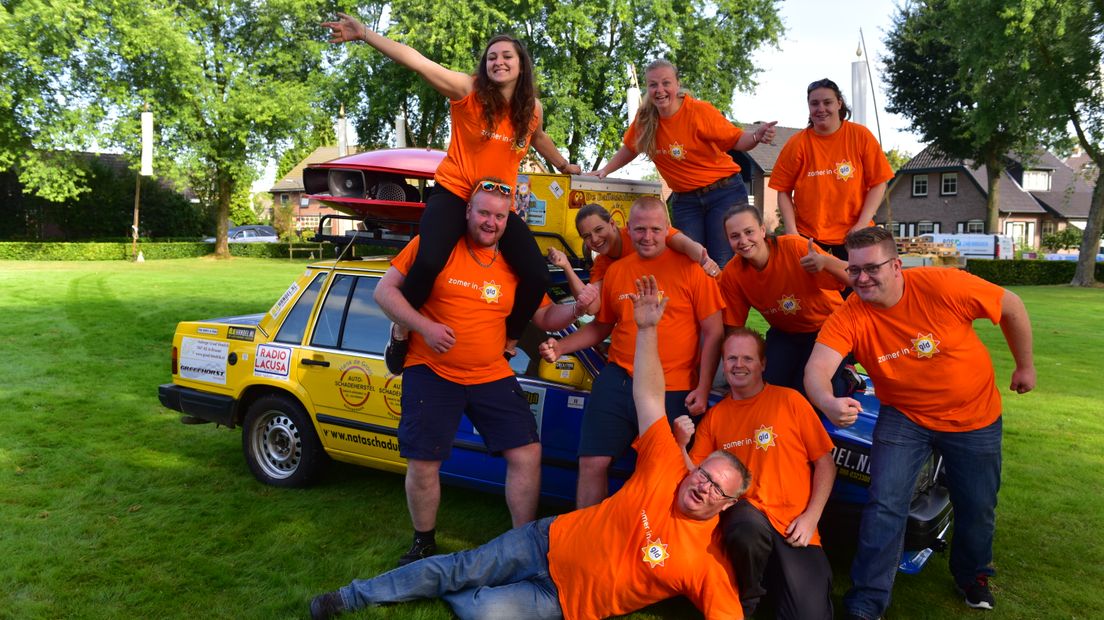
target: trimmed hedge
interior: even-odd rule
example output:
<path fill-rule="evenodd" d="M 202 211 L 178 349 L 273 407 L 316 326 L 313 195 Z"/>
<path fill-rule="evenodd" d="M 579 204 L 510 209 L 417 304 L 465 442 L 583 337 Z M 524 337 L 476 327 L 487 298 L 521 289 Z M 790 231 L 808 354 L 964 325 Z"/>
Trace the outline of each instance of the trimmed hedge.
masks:
<path fill-rule="evenodd" d="M 1077 264 L 1073 261 L 1023 260 L 994 260 L 969 258 L 966 267 L 967 271 L 990 282 L 1003 286 L 1012 285 L 1045 285 L 1068 284 L 1072 281 Z M 1104 263 L 1097 262 L 1095 268 L 1096 281 L 1104 282 Z"/>
<path fill-rule="evenodd" d="M 123 243 L 67 242 L 0 242 L 0 260 L 75 261 L 132 260 L 131 241 Z M 231 256 L 261 258 L 289 258 L 289 247 L 297 248 L 295 259 L 308 258 L 313 251 L 315 259 L 335 257 L 336 246 L 324 243 L 320 257 L 317 243 L 230 243 L 229 247 Z M 140 242 L 138 248 L 146 260 L 201 257 L 213 254 L 215 244 L 202 242 L 144 243 Z M 357 246 L 356 251 L 359 256 L 389 254 L 396 252 L 393 248 L 370 246 Z"/>

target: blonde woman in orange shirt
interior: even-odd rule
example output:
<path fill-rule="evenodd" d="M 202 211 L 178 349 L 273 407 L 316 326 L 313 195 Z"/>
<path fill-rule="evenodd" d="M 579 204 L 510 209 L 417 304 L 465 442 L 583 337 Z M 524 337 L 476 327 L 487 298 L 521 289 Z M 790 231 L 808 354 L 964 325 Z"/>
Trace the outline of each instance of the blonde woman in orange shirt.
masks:
<path fill-rule="evenodd" d="M 726 151 L 733 149 L 747 152 L 760 143 L 770 143 L 774 138 L 776 121 L 761 125 L 750 134 L 730 122 L 711 104 L 694 98 L 682 90 L 675 66 L 667 60 L 659 59 L 650 63 L 645 71 L 647 94 L 634 120 L 624 135 L 623 145 L 602 168 L 590 174 L 602 178 L 626 165 L 642 153 L 652 160 L 664 180 L 673 191 L 670 202 L 674 227 L 706 247 L 710 258 L 722 267 L 733 256 L 725 235 L 722 218 L 730 207 L 748 202 L 748 191 L 740 175 L 740 168 Z"/>
<path fill-rule="evenodd" d="M 447 69 L 412 48 L 373 31 L 353 17 L 340 12 L 336 21 L 321 24 L 331 30 L 330 43 L 363 41 L 406 68 L 413 70 L 438 92 L 449 99 L 452 130 L 447 154 L 435 174 L 436 188 L 427 198 L 419 230 L 423 242 L 402 288 L 403 295 L 416 310 L 424 304 L 453 247 L 465 232 L 465 209 L 478 180 L 502 179 L 490 189 L 512 197 L 520 163 L 531 145 L 560 171 L 578 174 L 582 170 L 562 156 L 542 129 L 542 109 L 536 93 L 532 62 L 522 42 L 503 34 L 489 40 L 474 75 Z M 525 222 L 512 211 L 507 228 L 497 248 L 521 280 L 513 309 L 507 321 L 508 351 L 518 338 L 539 304 L 549 278 L 543 257 Z M 401 373 L 410 334 L 395 325 L 385 357 L 390 372 Z"/>

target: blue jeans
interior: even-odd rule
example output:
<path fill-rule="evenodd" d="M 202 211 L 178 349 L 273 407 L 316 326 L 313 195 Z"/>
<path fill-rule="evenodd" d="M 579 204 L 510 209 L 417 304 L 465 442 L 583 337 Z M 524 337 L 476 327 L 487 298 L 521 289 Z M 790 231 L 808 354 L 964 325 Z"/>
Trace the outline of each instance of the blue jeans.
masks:
<path fill-rule="evenodd" d="M 555 517 L 548 517 L 509 531 L 479 547 L 446 555 L 431 556 L 367 580 L 356 580 L 338 591 L 347 609 L 358 609 L 366 606 L 428 598 L 443 598 L 460 619 L 562 619 L 557 589 L 550 576 L 547 559 L 549 526 Z"/>
<path fill-rule="evenodd" d="M 671 194 L 671 207 L 674 226 L 689 237 L 705 246 L 711 258 L 722 268 L 732 258 L 733 253 L 724 228 L 724 216 L 731 207 L 748 202 L 748 192 L 742 179 L 737 172 L 729 184 L 700 195 L 694 192 L 676 193 Z M 690 257 L 696 260 L 700 257 Z"/>
<path fill-rule="evenodd" d="M 858 546 L 851 572 L 853 585 L 843 599 L 848 612 L 867 618 L 879 618 L 888 606 L 896 570 L 902 555 L 904 535 L 917 474 L 933 448 L 943 456 L 955 521 L 949 567 L 957 584 L 969 584 L 978 575 L 992 575 L 992 546 L 995 527 L 995 510 L 1000 483 L 1001 465 L 1002 417 L 985 428 L 964 432 L 943 432 L 928 430 L 914 423 L 893 407 L 882 405 L 874 430 L 871 457 L 871 477 L 870 498 L 863 511 Z"/>

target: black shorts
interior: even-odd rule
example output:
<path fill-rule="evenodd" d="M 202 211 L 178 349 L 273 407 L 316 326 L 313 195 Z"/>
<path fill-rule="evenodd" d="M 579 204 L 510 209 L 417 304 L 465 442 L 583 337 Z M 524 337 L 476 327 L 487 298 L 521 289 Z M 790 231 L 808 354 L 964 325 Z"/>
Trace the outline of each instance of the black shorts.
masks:
<path fill-rule="evenodd" d="M 495 453 L 538 442 L 539 437 L 534 416 L 516 378 L 512 376 L 482 384 L 464 385 L 442 378 L 425 365 L 417 365 L 404 369 L 401 402 L 402 412 L 398 432 L 400 454 L 403 458 L 432 461 L 443 461 L 449 457 L 461 416 L 466 414 L 490 452 Z"/>
<path fill-rule="evenodd" d="M 626 370 L 615 364 L 607 364 L 594 381 L 591 394 L 587 401 L 580 433 L 579 456 L 609 456 L 616 459 L 628 449 L 639 433 L 637 417 L 632 391 L 632 378 Z M 689 391 L 677 390 L 665 392 L 665 408 L 669 422 L 689 412 L 684 404 Z"/>

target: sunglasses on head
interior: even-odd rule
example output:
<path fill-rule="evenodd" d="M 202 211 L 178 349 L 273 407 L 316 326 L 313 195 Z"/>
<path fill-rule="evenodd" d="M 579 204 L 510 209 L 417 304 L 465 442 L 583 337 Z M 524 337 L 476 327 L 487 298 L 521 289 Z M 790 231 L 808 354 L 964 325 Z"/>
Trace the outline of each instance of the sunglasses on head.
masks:
<path fill-rule="evenodd" d="M 511 186 L 505 184 L 489 181 L 483 181 L 479 183 L 478 188 L 483 191 L 490 192 L 497 191 L 503 195 L 508 196 L 512 195 L 512 190 Z"/>
<path fill-rule="evenodd" d="M 807 94 L 819 88 L 828 88 L 837 91 L 839 90 L 838 86 L 831 80 L 827 78 L 815 81 L 810 84 L 807 89 Z"/>

